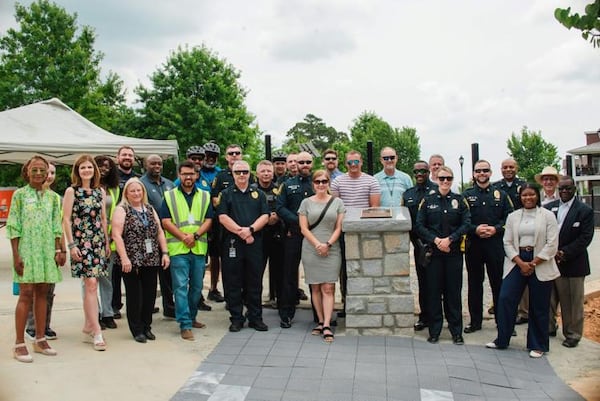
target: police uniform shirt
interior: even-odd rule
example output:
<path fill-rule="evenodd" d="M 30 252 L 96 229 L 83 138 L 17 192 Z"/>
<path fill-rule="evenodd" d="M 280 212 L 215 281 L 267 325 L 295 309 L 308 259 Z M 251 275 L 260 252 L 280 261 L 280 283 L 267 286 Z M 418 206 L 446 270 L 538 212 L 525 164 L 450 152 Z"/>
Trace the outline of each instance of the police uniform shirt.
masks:
<path fill-rule="evenodd" d="M 513 211 L 512 203 L 508 195 L 504 191 L 497 189 L 490 185 L 486 188 L 476 185 L 466 190 L 463 194 L 469 206 L 471 217 L 471 224 L 468 235 L 476 236 L 475 232 L 477 227 L 481 224 L 486 224 L 495 227 L 496 233 L 494 237 L 503 235 L 504 231 L 504 227 L 508 214 Z"/>
<path fill-rule="evenodd" d="M 160 182 L 157 182 L 153 179 L 147 174 L 144 174 L 140 179 L 144 186 L 145 186 L 149 203 L 153 206 L 156 211 L 160 210 L 164 197 L 163 193 L 176 187 L 173 182 L 161 176 L 159 179 Z"/>
<path fill-rule="evenodd" d="M 186 201 L 189 208 L 191 209 L 193 201 L 196 191 L 201 191 L 197 188 L 189 194 L 184 191 L 181 186 L 176 187 L 183 195 Z M 163 199 L 159 212 L 160 219 L 164 219 L 167 218 L 172 219 L 171 211 L 169 209 L 165 200 Z M 205 219 L 214 219 L 214 210 L 212 206 L 212 202 L 210 201 L 205 215 Z"/>
<path fill-rule="evenodd" d="M 269 210 L 265 193 L 259 190 L 253 186 L 249 186 L 245 191 L 241 191 L 237 186 L 233 185 L 221 191 L 216 209 L 216 215 L 226 214 L 241 227 L 250 227 L 260 216 L 264 214 L 269 215 Z"/>
<path fill-rule="evenodd" d="M 287 180 L 280 186 L 279 195 L 277 198 L 277 213 L 284 222 L 289 226 L 299 226 L 299 219 L 297 213 L 299 207 L 302 200 L 314 194 L 311 176 L 305 176 L 298 175 Z"/>
<path fill-rule="evenodd" d="M 413 227 L 412 227 L 411 231 L 415 232 L 415 226 L 417 214 L 419 208 L 419 204 L 426 195 L 430 195 L 435 193 L 438 187 L 437 184 L 428 179 L 426 182 L 421 185 L 418 184 L 406 190 L 402 195 L 402 200 L 401 205 L 407 207 L 409 210 Z"/>
<path fill-rule="evenodd" d="M 272 181 L 268 187 L 264 187 L 259 184 L 256 184 L 256 188 L 260 190 L 265 193 L 268 205 L 268 209 L 270 213 L 276 211 L 276 204 L 277 196 L 279 193 L 278 187 Z"/>
<path fill-rule="evenodd" d="M 512 203 L 515 210 L 520 209 L 522 206 L 520 199 L 519 193 L 521 186 L 527 182 L 517 177 L 510 184 L 504 179 L 500 180 L 493 184 L 495 189 L 499 189 L 507 193 L 510 198 Z"/>

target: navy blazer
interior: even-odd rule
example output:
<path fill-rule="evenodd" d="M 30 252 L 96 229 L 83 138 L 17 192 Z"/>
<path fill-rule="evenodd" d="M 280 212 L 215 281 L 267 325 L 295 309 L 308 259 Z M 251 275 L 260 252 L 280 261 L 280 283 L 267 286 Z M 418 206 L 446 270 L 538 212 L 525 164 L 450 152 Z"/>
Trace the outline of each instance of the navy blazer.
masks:
<path fill-rule="evenodd" d="M 564 220 L 559 233 L 559 243 L 558 250 L 564 252 L 564 259 L 557 265 L 562 277 L 582 277 L 590 274 L 590 266 L 587 248 L 591 243 L 594 233 L 594 214 L 593 209 L 586 204 L 575 198 Z M 545 205 L 545 207 L 557 215 L 560 200 L 556 200 Z"/>

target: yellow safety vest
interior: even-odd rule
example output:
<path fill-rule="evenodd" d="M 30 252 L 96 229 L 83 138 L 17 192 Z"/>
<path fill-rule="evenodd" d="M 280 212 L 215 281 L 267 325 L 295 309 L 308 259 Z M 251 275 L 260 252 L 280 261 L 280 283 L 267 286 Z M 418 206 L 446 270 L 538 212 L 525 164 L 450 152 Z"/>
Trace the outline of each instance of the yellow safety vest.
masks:
<path fill-rule="evenodd" d="M 171 221 L 178 229 L 185 233 L 193 233 L 197 232 L 203 222 L 210 203 L 210 194 L 206 191 L 195 189 L 191 210 L 183 194 L 177 187 L 173 189 L 165 192 L 165 201 L 171 214 Z M 191 252 L 197 255 L 205 255 L 208 249 L 207 234 L 203 234 L 200 239 L 196 241 L 194 246 L 190 249 L 181 241 L 166 230 L 165 231 L 165 236 L 170 257 Z"/>
<path fill-rule="evenodd" d="M 118 201 L 120 194 L 120 190 L 119 186 L 114 188 L 107 188 L 108 193 L 111 198 L 111 203 L 110 208 L 107 212 L 107 228 L 108 234 L 110 241 L 110 247 L 111 251 L 116 252 L 116 245 L 114 241 L 112 241 L 111 233 L 112 227 L 112 217 Z"/>

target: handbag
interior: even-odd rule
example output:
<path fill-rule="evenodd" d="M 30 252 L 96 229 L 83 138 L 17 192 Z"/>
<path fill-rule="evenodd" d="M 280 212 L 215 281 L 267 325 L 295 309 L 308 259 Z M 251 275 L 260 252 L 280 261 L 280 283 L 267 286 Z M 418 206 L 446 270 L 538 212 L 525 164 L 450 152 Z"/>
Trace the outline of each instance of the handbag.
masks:
<path fill-rule="evenodd" d="M 332 196 L 322 211 L 319 217 L 315 223 L 309 225 L 309 230 L 311 230 L 315 228 L 322 220 L 330 205 L 332 204 L 334 197 Z"/>

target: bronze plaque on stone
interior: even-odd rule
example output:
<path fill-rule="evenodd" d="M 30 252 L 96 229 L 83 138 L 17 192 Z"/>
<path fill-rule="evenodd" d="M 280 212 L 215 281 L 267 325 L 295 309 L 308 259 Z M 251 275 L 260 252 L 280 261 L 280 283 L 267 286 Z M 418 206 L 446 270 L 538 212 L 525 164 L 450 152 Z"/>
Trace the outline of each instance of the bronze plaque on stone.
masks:
<path fill-rule="evenodd" d="M 392 208 L 373 207 L 372 208 L 368 208 L 362 209 L 361 214 L 361 218 L 391 218 L 392 216 Z"/>

